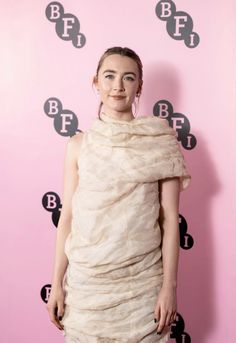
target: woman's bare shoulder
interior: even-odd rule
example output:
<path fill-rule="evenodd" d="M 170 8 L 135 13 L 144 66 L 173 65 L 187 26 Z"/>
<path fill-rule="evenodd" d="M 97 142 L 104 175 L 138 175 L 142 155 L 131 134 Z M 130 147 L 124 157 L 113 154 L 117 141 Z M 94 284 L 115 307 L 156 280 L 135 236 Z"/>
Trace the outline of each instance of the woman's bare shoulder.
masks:
<path fill-rule="evenodd" d="M 81 147 L 82 141 L 84 134 L 83 132 L 79 132 L 77 133 L 71 137 L 69 139 L 67 142 L 67 147 L 69 154 L 75 158 L 77 160 L 78 155 Z"/>
<path fill-rule="evenodd" d="M 79 132 L 77 133 L 71 137 L 69 139 L 68 144 L 70 144 L 70 145 L 78 147 L 78 145 L 81 145 L 84 133 L 83 132 Z"/>

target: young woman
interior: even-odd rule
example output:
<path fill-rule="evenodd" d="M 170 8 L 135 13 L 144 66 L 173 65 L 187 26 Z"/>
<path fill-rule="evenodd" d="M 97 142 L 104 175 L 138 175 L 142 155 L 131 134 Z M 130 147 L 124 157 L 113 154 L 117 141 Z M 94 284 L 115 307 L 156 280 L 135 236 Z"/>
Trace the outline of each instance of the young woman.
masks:
<path fill-rule="evenodd" d="M 176 294 L 179 247 L 179 193 L 189 185 L 191 177 L 187 171 L 184 159 L 177 140 L 177 134 L 169 125 L 167 120 L 153 116 L 134 116 L 133 106 L 141 93 L 143 81 L 142 64 L 137 54 L 129 48 L 114 47 L 107 50 L 100 59 L 93 82 L 100 95 L 101 102 L 98 117 L 94 120 L 90 129 L 83 133 L 79 133 L 68 140 L 65 162 L 65 167 L 63 205 L 57 230 L 56 251 L 51 293 L 47 306 L 51 321 L 60 329 L 64 329 L 65 343 L 117 342 L 122 343 L 167 342 L 170 336 L 170 326 L 176 318 L 177 305 Z"/>

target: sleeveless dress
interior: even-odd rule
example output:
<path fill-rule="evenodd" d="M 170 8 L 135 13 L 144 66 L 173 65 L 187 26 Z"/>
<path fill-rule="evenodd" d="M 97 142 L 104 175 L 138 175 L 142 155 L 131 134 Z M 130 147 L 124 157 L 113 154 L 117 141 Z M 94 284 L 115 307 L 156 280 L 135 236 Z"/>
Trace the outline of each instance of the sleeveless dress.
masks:
<path fill-rule="evenodd" d="M 61 322 L 64 326 L 64 338 L 66 343 L 166 343 L 170 336 L 170 327 L 157 336 L 157 325 L 154 321 L 154 311 L 163 279 L 163 272 L 161 248 L 161 233 L 158 221 L 160 204 L 159 203 L 158 180 L 169 177 L 179 176 L 181 192 L 188 187 L 191 177 L 187 171 L 184 158 L 179 145 L 176 131 L 170 127 L 167 120 L 153 116 L 139 116 L 130 121 L 120 120 L 101 113 L 100 118 L 96 118 L 89 129 L 84 134 L 78 160 L 79 182 L 72 199 L 72 221 L 71 230 L 65 242 L 65 253 L 69 261 L 64 284 L 65 296 L 65 312 Z"/>

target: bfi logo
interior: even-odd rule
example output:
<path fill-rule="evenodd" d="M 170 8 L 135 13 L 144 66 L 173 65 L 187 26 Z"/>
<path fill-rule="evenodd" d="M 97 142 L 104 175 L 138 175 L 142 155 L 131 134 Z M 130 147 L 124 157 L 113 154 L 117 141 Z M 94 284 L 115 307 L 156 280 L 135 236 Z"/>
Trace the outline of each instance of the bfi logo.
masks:
<path fill-rule="evenodd" d="M 161 0 L 156 4 L 155 12 L 158 18 L 163 21 L 167 21 L 166 25 L 167 31 L 170 36 L 171 37 L 176 40 L 184 40 L 185 45 L 189 48 L 195 48 L 199 43 L 200 39 L 199 35 L 195 32 L 193 32 L 193 21 L 190 15 L 183 11 L 176 11 L 176 6 L 172 0 Z"/>
<path fill-rule="evenodd" d="M 55 227 L 57 228 L 60 217 L 60 213 L 62 205 L 61 204 L 60 197 L 54 192 L 50 191 L 43 195 L 42 202 L 43 208 L 47 211 L 52 213 L 52 221 Z"/>
<path fill-rule="evenodd" d="M 51 284 L 48 284 L 44 285 L 41 289 L 40 296 L 41 294 L 41 299 L 46 303 L 48 302 L 51 290 Z"/>
<path fill-rule="evenodd" d="M 44 105 L 44 110 L 45 114 L 51 118 L 54 118 L 54 127 L 57 133 L 61 135 L 62 136 L 71 136 L 75 135 L 75 133 L 79 131 L 81 132 L 82 131 L 78 129 L 78 119 L 76 115 L 71 111 L 66 109 L 63 109 L 62 104 L 60 100 L 54 97 L 47 99 Z"/>
<path fill-rule="evenodd" d="M 186 150 L 190 150 L 194 148 L 196 146 L 197 142 L 196 138 L 194 135 L 190 133 L 190 123 L 188 119 L 184 114 L 180 113 L 174 113 L 173 107 L 171 103 L 168 101 L 163 99 L 154 104 L 153 110 L 153 114 L 156 116 L 167 119 L 169 124 L 177 133 L 177 137 L 178 141 L 180 141 L 182 145 Z"/>
<path fill-rule="evenodd" d="M 62 5 L 58 2 L 51 2 L 47 7 L 45 13 L 48 20 L 56 24 L 55 28 L 58 36 L 60 39 L 67 41 L 71 40 L 73 45 L 77 48 L 81 48 L 85 45 L 86 39 L 84 34 L 80 32 L 80 23 L 77 17 L 70 13 L 64 13 L 64 9 Z"/>
<path fill-rule="evenodd" d="M 176 318 L 176 319 L 171 326 L 171 332 L 170 336 L 171 340 L 172 338 L 176 340 L 176 343 L 191 343 L 191 339 L 189 334 L 183 330 L 185 330 L 185 323 L 183 318 L 177 311 Z"/>
<path fill-rule="evenodd" d="M 180 241 L 180 247 L 185 250 L 189 250 L 190 249 L 193 247 L 194 243 L 193 237 L 189 234 L 188 235 L 187 230 L 188 226 L 187 223 L 185 219 L 182 215 L 179 214 L 179 223 Z"/>

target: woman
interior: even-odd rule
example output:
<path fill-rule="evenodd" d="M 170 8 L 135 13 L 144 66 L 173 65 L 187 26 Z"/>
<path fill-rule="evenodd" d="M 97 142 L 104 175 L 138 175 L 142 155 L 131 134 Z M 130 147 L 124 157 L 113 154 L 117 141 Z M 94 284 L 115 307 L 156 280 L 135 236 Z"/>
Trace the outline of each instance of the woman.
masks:
<path fill-rule="evenodd" d="M 176 318 L 177 304 L 176 295 L 179 246 L 179 193 L 189 185 L 191 177 L 186 170 L 185 162 L 176 137 L 176 133 L 169 125 L 167 120 L 153 116 L 134 116 L 132 106 L 140 96 L 143 82 L 141 61 L 135 52 L 128 48 L 115 47 L 107 50 L 100 59 L 93 82 L 100 95 L 99 117 L 94 120 L 90 129 L 83 133 L 76 134 L 68 141 L 65 163 L 65 176 L 63 205 L 57 231 L 56 253 L 51 292 L 47 307 L 51 320 L 59 329 L 64 329 L 65 343 L 106 342 L 142 343 L 167 342 L 170 336 L 170 326 Z"/>

